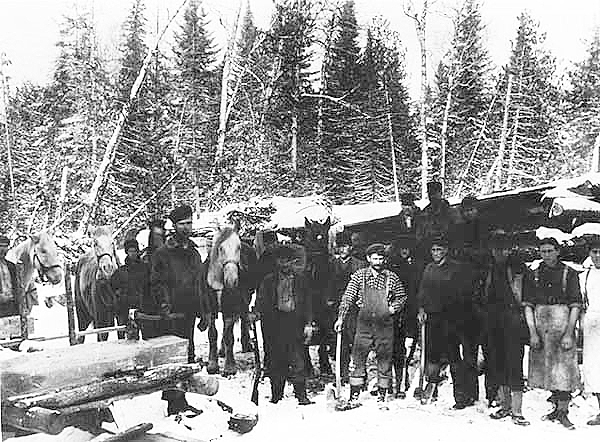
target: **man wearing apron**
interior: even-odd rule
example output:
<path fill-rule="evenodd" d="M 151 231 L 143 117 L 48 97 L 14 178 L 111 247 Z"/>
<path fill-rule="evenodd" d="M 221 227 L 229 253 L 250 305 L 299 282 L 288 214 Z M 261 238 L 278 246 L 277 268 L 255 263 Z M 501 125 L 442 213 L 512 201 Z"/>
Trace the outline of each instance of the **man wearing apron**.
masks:
<path fill-rule="evenodd" d="M 386 393 L 391 384 L 392 359 L 394 328 L 394 314 L 402 311 L 406 300 L 406 292 L 398 276 L 394 273 L 384 268 L 385 248 L 383 244 L 376 243 L 369 246 L 366 251 L 366 255 L 369 267 L 356 271 L 351 277 L 340 304 L 338 318 L 335 324 L 335 332 L 341 332 L 350 310 L 355 305 L 358 309 L 357 327 L 352 352 L 354 368 L 350 376 L 350 402 L 356 403 L 363 385 L 366 372 L 366 361 L 371 348 L 375 348 L 377 359 L 378 381 L 378 401 L 381 407 L 385 408 Z"/>
<path fill-rule="evenodd" d="M 581 320 L 584 335 L 583 352 L 583 372 L 585 388 L 586 392 L 592 392 L 596 397 L 600 406 L 600 371 L 599 367 L 600 363 L 600 236 L 595 235 L 588 240 L 589 256 L 591 262 L 591 266 L 585 269 L 580 275 L 580 283 L 583 300 L 585 308 L 585 313 Z M 589 425 L 600 425 L 600 413 L 597 416 L 586 423 Z"/>
<path fill-rule="evenodd" d="M 542 419 L 558 422 L 568 429 L 575 429 L 568 417 L 568 407 L 571 397 L 570 393 L 579 387 L 579 374 L 575 341 L 575 327 L 582 304 L 579 282 L 577 272 L 559 260 L 560 246 L 555 238 L 544 238 L 539 241 L 539 250 L 543 261 L 538 268 L 528 273 L 524 279 L 523 296 L 523 304 L 530 337 L 529 370 L 529 386 L 549 390 L 556 400 L 552 411 Z"/>

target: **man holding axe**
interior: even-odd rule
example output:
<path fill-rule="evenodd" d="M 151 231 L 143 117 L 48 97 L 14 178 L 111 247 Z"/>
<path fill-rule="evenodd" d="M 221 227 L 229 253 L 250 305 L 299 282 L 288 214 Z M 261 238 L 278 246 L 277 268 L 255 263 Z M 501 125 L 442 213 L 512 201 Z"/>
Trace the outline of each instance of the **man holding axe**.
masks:
<path fill-rule="evenodd" d="M 386 393 L 391 383 L 392 355 L 394 330 L 394 314 L 402 311 L 406 300 L 405 290 L 400 280 L 396 274 L 384 268 L 385 248 L 383 244 L 376 243 L 369 246 L 366 251 L 366 255 L 369 267 L 357 271 L 352 275 L 341 301 L 337 320 L 334 326 L 337 333 L 342 331 L 349 311 L 355 305 L 358 309 L 356 333 L 352 353 L 354 368 L 349 378 L 350 388 L 350 404 L 357 403 L 366 373 L 366 361 L 371 348 L 375 347 L 377 357 L 378 377 L 378 401 L 381 407 L 385 408 Z"/>

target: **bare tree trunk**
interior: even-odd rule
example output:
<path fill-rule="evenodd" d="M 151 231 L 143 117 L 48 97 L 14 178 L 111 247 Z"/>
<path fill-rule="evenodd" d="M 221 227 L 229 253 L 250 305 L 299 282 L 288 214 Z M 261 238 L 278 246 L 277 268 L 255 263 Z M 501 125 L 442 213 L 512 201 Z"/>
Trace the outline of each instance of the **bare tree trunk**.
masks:
<path fill-rule="evenodd" d="M 518 108 L 515 116 L 513 130 L 513 135 L 512 139 L 511 148 L 507 173 L 507 187 L 511 189 L 512 185 L 513 178 L 515 171 L 515 161 L 517 145 L 517 135 L 519 127 L 520 113 L 521 109 Z"/>
<path fill-rule="evenodd" d="M 500 191 L 502 179 L 502 167 L 506 146 L 506 142 L 508 134 L 508 122 L 513 78 L 513 74 L 509 72 L 508 76 L 507 89 L 504 108 L 503 122 L 499 149 L 497 157 L 498 162 L 496 170 L 494 174 L 494 183 L 493 187 L 494 191 Z"/>
<path fill-rule="evenodd" d="M 63 207 L 66 199 L 67 187 L 69 170 L 70 170 L 69 166 L 65 165 L 62 170 L 60 192 L 58 202 L 54 218 L 55 222 L 61 218 L 62 214 Z"/>
<path fill-rule="evenodd" d="M 224 57 L 224 61 L 221 85 L 218 137 L 218 142 L 215 157 L 215 165 L 218 166 L 222 160 L 224 153 L 227 122 L 227 113 L 229 94 L 229 85 L 231 70 L 232 59 L 237 37 L 242 7 L 242 0 L 240 0 L 238 7 L 235 23 L 227 45 L 227 49 Z"/>
<path fill-rule="evenodd" d="M 595 173 L 599 172 L 600 170 L 600 131 L 596 137 L 595 142 L 593 148 L 592 157 L 590 167 L 590 172 Z"/>
<path fill-rule="evenodd" d="M 440 176 L 443 183 L 446 176 L 446 163 L 447 141 L 448 122 L 449 118 L 450 110 L 452 102 L 453 82 L 453 76 L 450 72 L 448 80 L 448 90 L 443 116 L 440 138 L 441 150 L 441 163 Z"/>
<path fill-rule="evenodd" d="M 320 72 L 320 90 L 322 95 L 326 93 L 327 89 L 327 81 L 326 70 L 330 60 L 331 44 L 331 40 L 334 33 L 336 13 L 332 11 L 332 15 L 328 24 L 326 31 L 325 54 L 324 54 Z M 317 117 L 317 145 L 320 149 L 322 147 L 324 127 L 323 114 L 324 116 L 324 100 L 321 96 L 318 100 Z M 317 161 L 319 161 L 318 157 Z"/>
<path fill-rule="evenodd" d="M 398 175 L 396 159 L 395 146 L 395 142 L 394 138 L 392 121 L 391 108 L 391 104 L 389 95 L 389 91 L 387 85 L 387 81 L 384 80 L 384 87 L 387 111 L 388 135 L 389 140 L 390 144 L 391 158 L 393 178 L 394 190 L 395 201 L 400 202 L 399 192 Z"/>
<path fill-rule="evenodd" d="M 84 213 L 80 222 L 77 234 L 80 237 L 84 235 L 87 230 L 90 221 L 97 208 L 99 192 L 105 182 L 108 169 L 113 163 L 116 153 L 117 144 L 120 134 L 131 111 L 132 104 L 138 93 L 142 85 L 145 75 L 153 56 L 153 52 L 157 50 L 159 43 L 169 26 L 182 8 L 188 1 L 184 0 L 180 6 L 157 38 L 155 43 L 146 55 L 139 73 L 131 89 L 129 97 L 121 111 L 115 128 L 107 146 L 101 163 L 96 173 L 96 176 L 87 198 L 88 209 Z"/>
<path fill-rule="evenodd" d="M 0 72 L 2 100 L 3 107 L 5 114 L 5 119 L 4 123 L 5 129 L 5 140 L 7 155 L 7 166 L 12 200 L 14 200 L 15 193 L 15 189 L 13 168 L 12 151 L 9 127 L 9 115 L 8 92 L 8 86 L 6 78 L 4 74 L 4 66 L 6 62 L 4 58 L 5 54 L 0 52 Z"/>
<path fill-rule="evenodd" d="M 407 11 L 405 8 L 405 14 L 409 17 L 414 20 L 417 36 L 419 41 L 421 58 L 421 85 L 420 108 L 420 114 L 419 135 L 421 142 L 421 195 L 422 199 L 427 199 L 428 163 L 428 154 L 427 149 L 428 145 L 427 136 L 427 118 L 426 120 L 427 105 L 426 101 L 428 84 L 427 75 L 426 29 L 426 21 L 428 9 L 428 0 L 424 0 L 422 9 L 419 14 L 412 12 L 412 2 L 409 6 Z"/>
<path fill-rule="evenodd" d="M 297 112 L 296 110 L 292 113 L 291 130 L 291 164 L 293 172 L 297 172 L 298 166 L 298 117 Z"/>

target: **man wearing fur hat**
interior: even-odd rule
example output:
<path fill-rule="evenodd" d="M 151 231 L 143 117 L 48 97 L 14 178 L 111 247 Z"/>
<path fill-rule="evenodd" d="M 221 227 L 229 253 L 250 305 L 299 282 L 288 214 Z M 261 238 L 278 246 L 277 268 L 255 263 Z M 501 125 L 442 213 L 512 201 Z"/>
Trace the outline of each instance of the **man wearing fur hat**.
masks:
<path fill-rule="evenodd" d="M 20 314 L 19 303 L 23 301 L 23 293 L 17 267 L 11 262 L 5 259 L 10 243 L 8 237 L 0 234 L 0 317 L 16 316 Z"/>
<path fill-rule="evenodd" d="M 138 308 L 147 313 L 158 313 L 158 307 L 155 302 L 150 303 L 150 266 L 140 258 L 139 243 L 134 239 L 129 239 L 124 242 L 124 249 L 126 253 L 125 263 L 115 272 L 111 278 L 111 284 L 116 296 L 117 306 L 116 304 L 117 320 L 119 325 L 127 324 L 129 308 Z M 144 339 L 156 336 L 153 324 L 150 322 L 142 327 L 142 335 Z M 124 339 L 124 332 L 118 332 L 119 339 Z"/>
<path fill-rule="evenodd" d="M 556 239 L 550 237 L 539 240 L 539 250 L 542 260 L 538 268 L 525 275 L 523 290 L 523 303 L 530 336 L 529 369 L 528 383 L 532 387 L 553 391 L 554 409 L 542 419 L 559 422 L 568 429 L 575 429 L 568 417 L 568 407 L 571 397 L 570 392 L 577 389 L 580 381 L 575 340 L 575 328 L 582 305 L 582 300 L 577 272 L 559 260 L 560 247 Z"/>
<path fill-rule="evenodd" d="M 383 244 L 376 243 L 369 246 L 366 250 L 366 254 L 369 267 L 356 271 L 351 277 L 340 304 L 338 318 L 334 327 L 337 332 L 341 332 L 346 324 L 349 313 L 354 305 L 358 310 L 357 325 L 352 354 L 354 368 L 350 376 L 350 402 L 357 403 L 360 392 L 363 385 L 366 372 L 366 361 L 371 348 L 375 347 L 377 358 L 378 384 L 378 400 L 381 408 L 385 408 L 386 393 L 391 384 L 392 359 L 394 328 L 394 315 L 402 311 L 406 301 L 406 292 L 400 280 L 396 274 L 384 268 L 386 249 Z"/>
<path fill-rule="evenodd" d="M 270 365 L 268 374 L 271 380 L 271 402 L 276 403 L 283 399 L 285 384 L 288 379 L 292 381 L 295 395 L 300 406 L 314 403 L 307 396 L 305 374 L 304 341 L 308 339 L 314 324 L 311 297 L 301 261 L 305 260 L 302 249 L 284 245 L 273 248 L 272 253 L 276 263 L 276 271 L 265 276 L 257 292 L 256 308 L 261 317 L 265 347 L 270 348 Z"/>
<path fill-rule="evenodd" d="M 154 252 L 152 256 L 151 277 L 152 293 L 160 307 L 160 313 L 166 316 L 172 313 L 178 314 L 176 318 L 165 319 L 164 323 L 163 334 L 172 334 L 189 340 L 188 353 L 188 361 L 192 364 L 195 360 L 194 335 L 194 327 L 196 316 L 204 320 L 208 312 L 208 292 L 206 284 L 206 268 L 195 245 L 190 239 L 192 231 L 192 208 L 186 204 L 174 209 L 169 216 L 175 231 L 173 235 L 167 238 L 165 245 Z"/>

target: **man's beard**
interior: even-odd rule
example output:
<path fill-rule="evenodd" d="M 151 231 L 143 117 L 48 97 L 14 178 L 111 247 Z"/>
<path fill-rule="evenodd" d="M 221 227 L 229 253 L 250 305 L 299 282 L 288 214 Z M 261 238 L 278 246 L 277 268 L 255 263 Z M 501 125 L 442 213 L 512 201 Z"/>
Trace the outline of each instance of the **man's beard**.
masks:
<path fill-rule="evenodd" d="M 383 264 L 372 264 L 372 268 L 377 271 L 381 271 L 383 268 Z"/>

